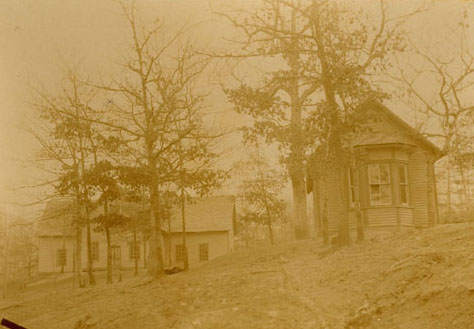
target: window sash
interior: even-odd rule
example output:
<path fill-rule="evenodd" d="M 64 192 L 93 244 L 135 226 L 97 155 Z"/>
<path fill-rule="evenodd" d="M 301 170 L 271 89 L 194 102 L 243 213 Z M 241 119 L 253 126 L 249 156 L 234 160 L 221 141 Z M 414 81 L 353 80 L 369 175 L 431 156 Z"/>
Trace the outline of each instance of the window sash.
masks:
<path fill-rule="evenodd" d="M 408 171 L 408 168 L 406 164 L 399 164 L 398 168 L 399 180 L 399 186 L 400 204 L 403 205 L 408 205 L 409 203 Z"/>
<path fill-rule="evenodd" d="M 66 266 L 67 264 L 67 250 L 64 248 L 60 248 L 62 249 L 57 249 L 56 260 L 57 266 Z"/>
<path fill-rule="evenodd" d="M 383 164 L 369 164 L 369 183 L 372 184 L 390 184 L 390 165 L 386 163 L 381 163 Z"/>
<path fill-rule="evenodd" d="M 140 244 L 139 242 L 135 243 L 136 242 L 132 241 L 129 244 L 129 259 L 133 260 L 138 259 L 140 259 Z"/>
<path fill-rule="evenodd" d="M 202 261 L 208 261 L 209 257 L 208 256 L 208 244 L 206 243 L 204 244 L 199 244 L 199 260 Z"/>
<path fill-rule="evenodd" d="M 98 261 L 99 257 L 99 243 L 97 242 L 92 242 L 91 249 L 91 255 L 92 261 Z"/>
<path fill-rule="evenodd" d="M 369 183 L 370 205 L 387 205 L 391 204 L 392 200 L 391 182 L 390 175 L 390 165 L 386 163 L 379 164 L 369 164 L 368 171 Z"/>
<path fill-rule="evenodd" d="M 179 244 L 175 246 L 176 257 L 176 261 L 179 262 L 185 261 L 184 260 L 184 246 L 181 244 Z"/>
<path fill-rule="evenodd" d="M 356 202 L 359 201 L 358 184 L 359 186 L 358 177 L 358 173 L 356 168 L 349 168 L 348 170 L 348 174 L 349 194 L 349 206 L 354 207 Z"/>

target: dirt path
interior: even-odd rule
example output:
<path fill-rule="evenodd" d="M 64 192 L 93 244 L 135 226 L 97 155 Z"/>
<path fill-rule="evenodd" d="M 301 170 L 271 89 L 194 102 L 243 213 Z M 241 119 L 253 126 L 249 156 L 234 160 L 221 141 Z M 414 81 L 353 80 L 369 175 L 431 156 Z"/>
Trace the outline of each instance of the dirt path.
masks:
<path fill-rule="evenodd" d="M 72 293 L 68 291 L 37 296 L 16 307 L 0 311 L 6 317 L 17 321 L 30 329 L 40 328 L 73 328 L 78 321 L 90 315 L 91 328 L 180 328 L 323 328 L 327 329 L 356 328 L 413 329 L 474 328 L 474 225 L 452 225 L 419 232 L 415 231 L 378 235 L 361 244 L 337 250 L 323 248 L 319 242 L 309 240 L 237 253 L 217 260 L 192 271 L 168 276 L 158 281 L 150 281 L 143 276 L 109 286 L 84 289 Z"/>

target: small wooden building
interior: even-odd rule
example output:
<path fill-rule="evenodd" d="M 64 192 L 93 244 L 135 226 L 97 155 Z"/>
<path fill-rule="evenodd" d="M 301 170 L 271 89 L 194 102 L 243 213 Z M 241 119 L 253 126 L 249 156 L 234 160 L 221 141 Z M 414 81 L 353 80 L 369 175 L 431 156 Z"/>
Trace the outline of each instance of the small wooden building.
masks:
<path fill-rule="evenodd" d="M 357 227 L 357 215 L 359 214 L 364 227 L 372 228 L 426 227 L 435 225 L 438 221 L 437 196 L 434 163 L 442 156 L 439 149 L 381 103 L 372 101 L 365 104 L 357 116 L 358 127 L 357 132 L 351 134 L 349 146 L 352 150 L 353 161 L 348 165 L 344 174 L 347 197 L 349 223 L 352 230 Z M 331 168 L 322 175 L 310 169 L 309 176 L 308 193 L 313 193 L 315 227 L 321 229 L 323 218 L 327 218 L 327 226 L 329 233 L 336 232 L 339 224 L 338 218 L 341 194 L 337 189 L 336 177 L 342 173 L 337 173 Z M 324 161 L 324 157 L 316 152 L 312 161 Z M 310 163 L 309 168 L 316 168 Z"/>
<path fill-rule="evenodd" d="M 194 267 L 213 259 L 233 251 L 234 247 L 234 233 L 236 224 L 235 201 L 235 196 L 220 195 L 201 198 L 195 198 L 186 203 L 185 207 L 186 231 L 186 244 L 188 252 L 189 267 Z M 171 220 L 163 223 L 164 246 L 165 252 L 165 266 L 170 267 L 182 267 L 184 259 L 182 224 L 182 216 L 180 207 L 175 207 L 171 214 Z"/>
<path fill-rule="evenodd" d="M 235 198 L 231 196 L 212 196 L 204 198 L 196 198 L 187 203 L 185 209 L 187 246 L 190 266 L 193 267 L 232 251 L 234 247 L 235 211 Z M 74 266 L 75 234 L 73 224 L 74 209 L 72 200 L 67 198 L 59 198 L 49 201 L 46 205 L 42 217 L 38 220 L 36 231 L 39 247 L 39 273 L 47 273 L 73 272 Z M 111 236 L 112 248 L 112 260 L 113 266 L 122 269 L 134 269 L 136 259 L 139 268 L 146 267 L 149 246 L 139 233 L 137 244 L 130 232 L 114 232 Z M 182 226 L 181 221 L 181 209 L 177 207 L 171 211 L 171 221 L 164 221 L 162 227 L 164 250 L 165 267 L 183 266 Z M 105 234 L 94 230 L 93 224 L 91 234 L 93 266 L 93 270 L 105 270 L 107 265 L 107 247 Z M 129 217 L 138 216 L 148 216 L 149 211 L 139 204 L 121 201 L 110 206 L 115 212 Z M 82 269 L 86 271 L 87 265 L 86 246 L 86 231 L 82 229 Z M 96 208 L 90 216 L 93 217 L 102 214 L 102 208 Z"/>
<path fill-rule="evenodd" d="M 48 201 L 42 215 L 38 220 L 36 227 L 36 236 L 38 239 L 38 258 L 39 273 L 47 274 L 50 273 L 73 272 L 74 268 L 74 255 L 76 246 L 75 241 L 75 231 L 73 226 L 74 208 L 73 201 L 69 198 L 59 198 Z M 114 267 L 124 269 L 132 269 L 135 265 L 135 259 L 137 259 L 138 267 L 142 268 L 145 266 L 146 248 L 144 241 L 140 241 L 135 245 L 131 234 L 113 234 L 111 239 L 112 245 L 112 262 Z M 107 262 L 107 247 L 105 234 L 101 232 L 96 232 L 93 225 L 91 232 L 93 270 L 105 270 Z M 86 252 L 87 248 L 86 239 L 86 232 L 83 228 L 81 246 L 82 250 L 81 265 L 83 270 L 87 270 L 87 259 Z M 100 208 L 91 213 L 91 217 L 100 214 L 101 210 Z M 129 209 L 119 209 L 120 213 L 129 215 Z M 119 204 L 120 208 L 128 208 L 126 204 Z"/>
<path fill-rule="evenodd" d="M 38 269 L 39 273 L 48 273 L 73 272 L 74 242 L 74 231 L 71 224 L 73 216 L 72 202 L 66 198 L 58 198 L 47 203 L 43 212 L 36 225 L 36 236 L 38 240 Z"/>

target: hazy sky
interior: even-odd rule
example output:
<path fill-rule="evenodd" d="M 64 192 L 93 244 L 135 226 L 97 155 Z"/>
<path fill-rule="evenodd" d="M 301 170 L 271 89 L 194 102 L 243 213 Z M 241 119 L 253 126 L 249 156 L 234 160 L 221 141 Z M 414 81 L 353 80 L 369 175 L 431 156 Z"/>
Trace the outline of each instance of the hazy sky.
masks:
<path fill-rule="evenodd" d="M 30 120 L 31 108 L 29 104 L 32 94 L 29 84 L 51 86 L 57 84 L 61 76 L 61 67 L 69 63 L 80 62 L 87 68 L 98 68 L 102 71 L 112 70 L 126 49 L 128 42 L 128 31 L 118 5 L 114 0 L 0 0 L 0 208 L 13 203 L 26 203 L 37 197 L 35 190 L 27 189 L 17 190 L 19 186 L 34 184 L 42 174 L 30 166 L 28 160 L 34 157 L 34 153 L 37 148 L 31 136 L 22 129 L 24 122 Z M 204 45 L 213 43 L 230 31 L 214 22 L 209 22 L 213 17 L 209 11 L 209 2 L 205 0 L 145 0 L 137 2 L 148 20 L 163 16 L 168 26 L 179 26 L 188 20 L 192 22 L 204 22 L 191 33 L 191 38 L 198 39 Z M 426 43 L 434 43 L 446 24 L 452 23 L 450 18 L 458 14 L 461 1 L 440 1 L 436 8 L 417 23 L 417 32 Z M 248 7 L 256 1 L 252 0 L 240 1 L 225 0 L 229 4 Z M 411 3 L 407 0 L 390 2 L 404 6 Z M 229 105 L 221 104 L 223 111 Z M 368 0 L 364 3 L 374 3 Z"/>

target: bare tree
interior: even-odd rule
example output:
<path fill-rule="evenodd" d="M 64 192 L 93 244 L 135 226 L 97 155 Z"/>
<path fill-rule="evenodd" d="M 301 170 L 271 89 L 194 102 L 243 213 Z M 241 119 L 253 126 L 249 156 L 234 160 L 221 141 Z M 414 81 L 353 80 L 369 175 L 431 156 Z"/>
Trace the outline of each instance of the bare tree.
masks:
<path fill-rule="evenodd" d="M 311 115 L 325 128 L 310 136 L 316 136 L 311 145 L 328 144 L 328 160 L 335 175 L 339 176 L 337 185 L 341 196 L 337 208 L 339 212 L 339 242 L 346 245 L 349 241 L 349 228 L 347 214 L 347 195 L 344 185 L 344 174 L 350 160 L 344 156 L 346 143 L 344 138 L 352 123 L 351 114 L 357 110 L 362 103 L 371 98 L 383 98 L 384 94 L 372 82 L 372 78 L 378 75 L 386 63 L 388 53 L 404 50 L 399 29 L 405 20 L 422 9 L 406 14 L 388 17 L 388 6 L 380 0 L 379 9 L 380 21 L 376 23 L 368 17 L 371 13 L 354 6 L 339 2 L 313 0 L 309 1 L 263 0 L 262 9 L 255 12 L 241 11 L 237 17 L 226 16 L 236 26 L 244 31 L 248 40 L 242 48 L 254 50 L 251 54 L 244 52 L 244 56 L 281 57 L 287 66 L 288 70 L 280 70 L 265 78 L 263 87 L 253 88 L 243 85 L 235 92 L 231 93 L 231 99 L 236 105 L 237 110 L 251 115 L 258 119 L 254 126 L 254 132 L 265 135 L 269 141 L 278 140 L 278 136 L 286 136 L 289 149 L 289 172 L 293 187 L 296 212 L 302 231 L 306 230 L 306 202 L 304 180 L 304 142 L 302 125 L 304 117 L 302 110 L 312 108 Z M 290 124 L 285 126 L 285 112 L 286 108 L 290 108 Z"/>
<path fill-rule="evenodd" d="M 447 221 L 451 220 L 452 201 L 453 169 L 458 168 L 458 174 L 461 178 L 461 195 L 468 197 L 469 183 L 466 179 L 466 165 L 469 166 L 470 161 L 463 161 L 469 158 L 469 149 L 473 147 L 468 145 L 473 137 L 471 129 L 474 115 L 474 103 L 471 96 L 474 86 L 474 56 L 471 39 L 469 33 L 467 12 L 464 12 L 459 24 L 455 29 L 447 33 L 444 40 L 453 47 L 436 52 L 430 48 L 412 42 L 411 47 L 415 54 L 415 58 L 408 62 L 397 58 L 396 65 L 396 73 L 389 73 L 390 77 L 398 82 L 403 91 L 404 102 L 417 114 L 419 134 L 438 140 L 442 146 L 442 155 L 447 155 L 447 185 L 446 189 L 447 205 Z M 424 87 L 426 81 L 430 81 L 431 88 L 428 93 Z"/>
<path fill-rule="evenodd" d="M 189 28 L 182 28 L 170 38 L 165 38 L 163 25 L 157 21 L 153 25 L 145 26 L 137 17 L 137 12 L 134 1 L 130 6 L 121 3 L 122 8 L 130 29 L 132 44 L 132 53 L 125 62 L 123 75 L 125 78 L 102 84 L 98 86 L 109 93 L 110 97 L 107 107 L 110 117 L 103 119 L 99 123 L 113 130 L 128 143 L 130 153 L 145 171 L 151 207 L 151 233 L 148 272 L 155 277 L 164 274 L 162 224 L 162 216 L 161 211 L 163 207 L 160 186 L 170 181 L 170 151 L 184 138 L 191 135 L 195 129 L 192 118 L 201 105 L 204 95 L 198 95 L 193 88 L 193 84 L 204 70 L 209 62 L 193 53 L 189 45 L 180 46 L 178 40 Z M 179 129 L 176 129 L 178 121 L 182 123 Z"/>
<path fill-rule="evenodd" d="M 29 129 L 41 147 L 38 157 L 38 163 L 43 163 L 42 168 L 56 177 L 56 189 L 59 194 L 71 196 L 74 200 L 75 210 L 75 215 L 74 225 L 76 229 L 75 248 L 75 262 L 74 267 L 80 283 L 81 280 L 82 227 L 86 226 L 87 256 L 87 268 L 89 284 L 95 284 L 91 250 L 91 229 L 89 217 L 89 206 L 90 200 L 87 188 L 83 181 L 83 176 L 88 163 L 96 160 L 96 147 L 94 143 L 94 129 L 89 118 L 92 110 L 91 106 L 95 100 L 97 93 L 95 89 L 88 87 L 81 83 L 77 68 L 67 69 L 65 81 L 61 90 L 56 93 L 50 93 L 36 89 L 36 102 L 35 106 L 39 113 L 42 123 Z"/>
<path fill-rule="evenodd" d="M 285 184 L 286 178 L 284 174 L 273 168 L 267 163 L 265 158 L 260 154 L 258 144 L 250 155 L 248 160 L 239 162 L 235 169 L 243 176 L 242 183 L 240 187 L 240 196 L 243 206 L 243 215 L 241 220 L 245 222 L 253 222 L 262 225 L 268 229 L 268 236 L 271 244 L 273 245 L 275 241 L 274 232 L 274 224 L 285 222 L 287 204 L 281 197 L 282 191 Z"/>

